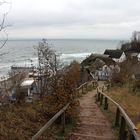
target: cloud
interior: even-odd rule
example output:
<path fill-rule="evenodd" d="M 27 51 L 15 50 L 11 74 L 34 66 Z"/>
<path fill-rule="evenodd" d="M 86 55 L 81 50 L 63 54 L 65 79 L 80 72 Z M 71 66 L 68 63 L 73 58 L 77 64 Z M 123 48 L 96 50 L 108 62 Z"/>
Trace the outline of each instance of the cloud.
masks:
<path fill-rule="evenodd" d="M 72 0 L 35 0 L 37 1 L 31 0 L 26 0 L 22 1 L 16 0 L 12 0 L 12 9 L 8 17 L 8 21 L 14 25 L 9 29 L 10 35 L 14 37 L 19 36 L 23 37 L 24 36 L 33 37 L 48 36 L 58 38 L 65 38 L 65 37 L 69 38 L 76 37 L 74 38 L 86 37 L 93 38 L 91 37 L 107 38 L 111 37 L 115 38 L 124 38 L 129 36 L 125 34 L 129 34 L 134 30 L 140 30 L 140 4 L 139 0 L 116 0 L 118 1 L 110 0 L 76 0 L 78 1 Z"/>

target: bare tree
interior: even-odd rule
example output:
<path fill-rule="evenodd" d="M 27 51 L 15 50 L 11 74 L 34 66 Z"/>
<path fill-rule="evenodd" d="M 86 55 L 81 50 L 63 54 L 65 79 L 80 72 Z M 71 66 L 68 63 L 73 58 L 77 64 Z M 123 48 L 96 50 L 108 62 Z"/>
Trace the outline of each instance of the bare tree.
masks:
<path fill-rule="evenodd" d="M 10 9 L 9 6 L 11 6 L 11 5 L 10 3 L 5 1 L 6 0 L 0 0 L 0 50 L 5 45 L 8 39 L 8 34 L 6 32 L 6 28 L 10 25 L 6 24 L 6 18 L 8 14 Z M 5 94 L 7 97 L 8 92 L 7 91 L 7 81 L 5 79 L 5 78 L 1 80 L 4 81 L 0 83 L 0 96 L 1 96 L 0 98 L 4 95 L 1 93 L 5 92 L 4 96 Z M 6 10 L 2 11 L 2 10 L 5 5 L 7 7 L 8 6 L 8 10 L 4 11 Z M 1 56 L 5 54 L 0 54 Z M 1 36 L 3 35 L 4 37 Z"/>
<path fill-rule="evenodd" d="M 44 92 L 42 91 L 48 92 L 49 88 L 48 85 L 50 78 L 56 74 L 58 66 L 57 56 L 54 50 L 51 49 L 46 39 L 42 39 L 41 43 L 40 41 L 38 46 L 37 50 L 38 48 L 38 58 L 39 68 L 38 66 L 39 73 L 39 77 L 40 75 L 39 79 L 40 81 L 39 80 L 40 86 L 40 95 L 42 96 Z"/>
<path fill-rule="evenodd" d="M 0 6 L 2 7 L 6 5 L 7 7 L 8 5 L 8 9 L 9 10 L 5 11 L 1 12 L 1 16 L 0 14 L 1 17 L 0 21 L 1 19 L 0 24 L 0 33 L 4 35 L 4 37 L 0 39 L 0 49 L 5 45 L 8 39 L 8 35 L 6 31 L 6 28 L 11 25 L 7 24 L 6 23 L 6 18 L 9 12 L 9 11 L 11 8 L 9 8 L 9 6 L 10 6 L 12 5 L 8 2 L 4 0 L 0 1 Z"/>

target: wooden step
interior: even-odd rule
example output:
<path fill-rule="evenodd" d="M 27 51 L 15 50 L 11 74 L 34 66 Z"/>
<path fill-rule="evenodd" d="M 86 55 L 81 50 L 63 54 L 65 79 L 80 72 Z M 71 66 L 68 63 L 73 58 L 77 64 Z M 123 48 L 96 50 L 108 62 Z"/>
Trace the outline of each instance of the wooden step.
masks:
<path fill-rule="evenodd" d="M 97 123 L 99 122 L 96 123 L 87 124 L 85 123 L 76 123 L 76 126 L 80 127 L 81 126 L 90 127 L 94 128 L 95 127 L 99 127 L 104 128 L 102 127 L 107 128 L 105 127 L 110 128 L 110 125 L 108 124 Z"/>
<path fill-rule="evenodd" d="M 100 124 L 104 124 L 104 125 L 108 124 L 108 123 L 104 117 L 100 117 L 92 116 L 94 117 L 88 116 L 79 116 L 78 121 L 80 123 L 90 123 L 88 124 L 94 123 L 92 124 L 99 122 Z"/>
<path fill-rule="evenodd" d="M 89 135 L 77 133 L 71 133 L 71 135 L 70 140 L 118 140 L 115 138 L 111 137 L 97 136 L 93 135 Z"/>
<path fill-rule="evenodd" d="M 94 126 L 90 125 L 92 126 L 87 125 L 89 126 L 85 126 L 79 127 L 77 126 L 74 131 L 75 132 L 80 132 L 81 134 L 90 135 L 103 136 L 110 137 L 108 136 L 113 136 L 113 132 L 112 129 L 107 128 L 107 127 L 98 126 Z"/>

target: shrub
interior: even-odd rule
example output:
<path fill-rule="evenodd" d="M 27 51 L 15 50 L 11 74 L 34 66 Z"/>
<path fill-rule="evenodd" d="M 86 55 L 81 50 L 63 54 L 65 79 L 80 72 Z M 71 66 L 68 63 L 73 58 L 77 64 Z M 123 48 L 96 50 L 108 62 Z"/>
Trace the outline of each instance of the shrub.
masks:
<path fill-rule="evenodd" d="M 138 92 L 139 91 L 140 93 L 140 81 L 134 81 L 132 87 L 133 92 Z"/>

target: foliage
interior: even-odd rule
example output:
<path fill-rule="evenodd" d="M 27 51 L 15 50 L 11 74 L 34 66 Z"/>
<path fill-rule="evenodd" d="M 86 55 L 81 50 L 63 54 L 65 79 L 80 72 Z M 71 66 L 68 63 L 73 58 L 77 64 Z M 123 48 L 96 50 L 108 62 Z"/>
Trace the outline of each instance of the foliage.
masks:
<path fill-rule="evenodd" d="M 48 111 L 49 114 L 53 114 L 58 111 L 65 105 L 69 102 L 71 102 L 71 104 L 68 112 L 69 116 L 74 116 L 75 112 L 73 112 L 77 106 L 78 104 L 78 102 L 75 97 L 76 97 L 76 95 L 75 88 L 77 87 L 80 77 L 80 66 L 77 62 L 73 62 L 68 66 L 64 67 L 62 70 L 58 71 L 54 77 L 51 80 L 49 84 L 51 88 L 51 92 L 54 94 L 52 96 L 51 94 L 47 102 L 48 103 L 47 106 L 49 110 Z"/>
<path fill-rule="evenodd" d="M 140 97 L 136 96 L 133 91 L 132 91 L 127 87 L 112 87 L 107 94 L 114 100 L 122 106 L 130 118 L 131 118 L 135 125 L 137 125 L 140 121 L 140 108 L 138 107 L 140 104 Z"/>
<path fill-rule="evenodd" d="M 131 42 L 126 42 L 122 44 L 121 49 L 122 50 L 125 52 L 140 52 L 140 42 L 136 40 L 132 40 Z"/>
<path fill-rule="evenodd" d="M 132 76 L 135 70 L 135 67 L 137 63 L 134 59 L 130 58 L 128 58 L 128 59 L 124 61 L 119 64 L 120 70 L 119 72 L 114 70 L 112 74 L 111 81 L 112 86 L 114 84 L 121 85 L 121 86 L 125 84 L 127 82 L 131 82 L 132 80 Z"/>
<path fill-rule="evenodd" d="M 136 81 L 133 81 L 132 87 L 131 87 L 133 92 L 137 95 L 139 96 L 140 94 L 140 81 L 138 80 L 134 80 Z"/>
<path fill-rule="evenodd" d="M 79 78 L 80 65 L 76 62 L 74 62 L 67 66 L 61 70 L 58 71 L 51 79 L 49 84 L 51 87 L 51 94 L 44 94 L 43 98 L 37 98 L 33 103 L 29 103 L 21 102 L 19 105 L 18 103 L 12 104 L 7 105 L 0 108 L 0 139 L 3 140 L 7 139 L 8 140 L 14 140 L 12 139 L 21 140 L 29 140 L 47 121 L 63 107 L 69 102 L 71 102 L 70 106 L 66 112 L 66 122 L 73 122 L 73 120 L 77 114 L 78 112 L 79 103 L 77 99 L 75 97 L 75 87 L 77 87 L 77 85 Z M 54 131 L 54 127 L 50 127 L 49 130 L 50 131 L 46 134 L 48 135 L 53 139 L 52 133 L 51 132 L 52 128 Z M 14 84 L 17 83 L 17 76 L 14 76 L 12 80 Z M 41 138 L 43 140 L 47 137 L 43 135 Z M 60 124 L 60 119 L 59 121 L 58 121 Z"/>
<path fill-rule="evenodd" d="M 38 69 L 40 76 L 40 88 L 41 86 L 40 92 L 40 96 L 42 97 L 44 93 L 43 91 L 46 90 L 44 91 L 49 92 L 48 89 L 49 89 L 48 86 L 49 88 L 48 82 L 50 78 L 51 77 L 55 75 L 57 71 L 58 67 L 58 62 L 57 57 L 54 50 L 51 49 L 49 44 L 46 39 L 42 39 L 41 43 L 40 41 L 38 47 L 37 46 L 38 53 L 38 61 L 39 65 Z"/>

